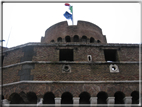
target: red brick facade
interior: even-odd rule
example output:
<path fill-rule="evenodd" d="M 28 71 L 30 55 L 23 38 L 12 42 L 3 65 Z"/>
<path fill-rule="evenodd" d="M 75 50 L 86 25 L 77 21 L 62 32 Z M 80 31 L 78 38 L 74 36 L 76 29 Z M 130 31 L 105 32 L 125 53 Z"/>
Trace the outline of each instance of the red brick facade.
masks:
<path fill-rule="evenodd" d="M 41 43 L 31 43 L 9 49 L 3 52 L 4 56 L 2 78 L 3 76 L 3 94 L 8 97 L 11 93 L 16 92 L 25 91 L 23 92 L 34 91 L 39 96 L 43 96 L 44 93 L 48 91 L 52 91 L 56 97 L 61 97 L 62 93 L 68 91 L 72 93 L 74 97 L 78 97 L 81 92 L 85 91 L 89 92 L 92 97 L 95 97 L 99 91 L 106 91 L 109 96 L 113 96 L 116 91 L 120 91 L 124 92 L 126 96 L 130 96 L 131 92 L 135 90 L 139 91 L 139 44 L 107 44 L 105 38 L 102 33 L 101 29 L 97 26 L 87 22 L 80 21 L 77 26 L 68 26 L 66 22 L 62 22 L 55 25 L 48 29 L 45 33 L 45 37 L 41 39 Z M 65 57 L 59 52 L 64 49 L 70 49 L 72 53 L 73 61 L 60 61 L 61 57 Z M 79 36 L 79 40 L 83 35 L 87 35 L 87 43 L 83 43 L 79 41 L 78 43 L 72 41 L 75 34 Z M 61 44 L 57 42 L 57 38 L 62 35 L 63 40 L 67 34 L 71 36 L 71 42 L 67 43 L 64 40 Z M 115 73 L 110 72 L 110 65 L 116 64 L 118 66 L 119 72 Z M 101 43 L 88 43 L 90 37 L 94 37 L 96 41 L 100 39 Z M 70 68 L 70 72 L 63 72 L 63 67 L 67 64 Z M 106 56 L 109 60 L 112 54 L 114 61 L 106 61 Z M 86 56 L 91 55 L 92 59 L 90 62 Z M 19 81 L 31 81 L 28 83 L 19 83 Z M 32 81 L 41 81 L 41 83 L 32 83 Z M 49 42 L 53 39 L 56 41 L 52 43 Z M 65 83 L 57 83 L 61 81 L 65 81 Z M 79 83 L 72 83 L 74 81 L 79 81 Z M 83 81 L 89 81 L 87 83 Z M 105 54 L 105 49 L 107 51 Z M 68 83 L 69 80 L 71 83 Z M 12 85 L 10 84 L 15 83 Z"/>

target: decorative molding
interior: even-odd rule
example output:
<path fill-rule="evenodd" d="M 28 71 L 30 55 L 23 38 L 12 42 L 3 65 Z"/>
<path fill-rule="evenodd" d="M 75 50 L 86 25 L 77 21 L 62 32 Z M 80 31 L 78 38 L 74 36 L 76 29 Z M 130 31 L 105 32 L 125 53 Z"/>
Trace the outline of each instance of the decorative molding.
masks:
<path fill-rule="evenodd" d="M 62 73 L 71 73 L 71 69 L 70 65 L 63 65 L 62 69 Z"/>
<path fill-rule="evenodd" d="M 15 47 L 9 48 L 6 50 L 2 52 L 6 52 L 14 50 L 20 48 L 18 49 L 28 46 L 50 46 L 48 47 L 52 46 L 56 47 L 54 46 L 59 46 L 59 45 L 64 47 L 69 46 L 84 46 L 95 47 L 93 46 L 98 47 L 113 47 L 111 46 L 116 47 L 138 47 L 142 44 L 124 44 L 114 43 L 100 44 L 90 44 L 92 43 L 88 44 L 74 43 L 73 42 L 71 43 L 66 44 L 66 43 L 61 44 L 57 43 L 50 43 L 46 44 L 48 43 L 33 42 L 28 42 L 30 43 L 23 44 Z"/>
<path fill-rule="evenodd" d="M 59 64 L 138 64 L 141 62 L 137 61 L 124 61 L 114 62 L 100 61 L 89 62 L 87 61 L 26 61 L 18 63 L 5 66 L 1 67 L 0 66 L 0 70 L 2 67 L 3 69 L 15 66 L 26 64 L 51 64 L 53 63 L 56 64 L 54 63 Z"/>
<path fill-rule="evenodd" d="M 105 84 L 110 83 L 114 84 L 117 83 L 138 83 L 142 81 L 139 80 L 127 80 L 123 81 L 20 81 L 6 84 L 0 85 L 1 87 L 4 86 L 2 87 L 7 86 L 19 84 L 27 84 L 34 83 L 38 84 L 36 83 L 40 84 L 38 83 L 44 84 L 42 83 L 50 84 L 57 83 L 59 84 L 66 83 L 64 84 L 69 83 L 73 84 L 71 83 L 82 84 L 99 84 L 104 83 L 102 84 L 107 83 Z"/>
<path fill-rule="evenodd" d="M 116 64 L 112 64 L 108 67 L 110 68 L 110 72 L 113 73 L 119 73 L 119 69 L 117 65 Z"/>

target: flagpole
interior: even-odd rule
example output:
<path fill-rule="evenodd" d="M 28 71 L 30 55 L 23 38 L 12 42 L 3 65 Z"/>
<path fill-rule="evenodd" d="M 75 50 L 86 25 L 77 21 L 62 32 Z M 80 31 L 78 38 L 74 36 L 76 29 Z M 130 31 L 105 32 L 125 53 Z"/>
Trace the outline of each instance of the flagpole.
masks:
<path fill-rule="evenodd" d="M 72 25 L 74 25 L 73 16 L 73 5 L 72 8 Z"/>

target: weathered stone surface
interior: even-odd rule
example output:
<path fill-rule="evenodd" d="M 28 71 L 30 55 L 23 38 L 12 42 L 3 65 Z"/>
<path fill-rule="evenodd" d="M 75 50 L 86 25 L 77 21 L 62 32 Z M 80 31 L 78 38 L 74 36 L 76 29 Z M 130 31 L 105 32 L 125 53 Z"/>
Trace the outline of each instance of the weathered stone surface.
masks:
<path fill-rule="evenodd" d="M 128 84 L 130 83 L 120 84 L 113 84 L 108 83 L 104 84 L 83 84 L 77 83 L 79 84 L 75 84 L 69 83 L 71 84 L 59 83 L 48 83 L 50 84 L 42 83 L 28 83 L 30 84 L 22 83 L 24 84 L 20 84 L 7 86 L 4 87 L 3 93 L 5 96 L 9 96 L 11 93 L 15 92 L 20 93 L 22 91 L 27 92 L 32 91 L 36 93 L 38 97 L 39 96 L 42 96 L 43 98 L 44 93 L 50 91 L 54 93 L 56 97 L 61 97 L 61 95 L 65 92 L 70 92 L 73 96 L 74 97 L 79 97 L 80 93 L 86 91 L 92 96 L 90 97 L 96 97 L 97 95 L 100 91 L 106 91 L 109 97 L 113 97 L 115 92 L 120 91 L 124 92 L 126 96 L 130 96 L 133 91 L 136 90 L 138 91 L 139 90 L 138 85 L 137 83 L 133 84 L 135 83 Z M 10 89 L 12 90 L 9 90 Z"/>
<path fill-rule="evenodd" d="M 107 92 L 109 96 L 113 96 L 116 91 L 120 91 L 124 92 L 126 96 L 130 96 L 131 92 L 135 90 L 138 91 L 139 87 L 139 83 L 134 81 L 139 80 L 139 44 L 107 44 L 105 36 L 102 34 L 102 30 L 96 25 L 89 22 L 79 21 L 77 26 L 68 26 L 66 22 L 62 22 L 54 25 L 47 29 L 45 33 L 45 37 L 42 36 L 41 43 L 30 43 L 18 46 L 4 50 L 2 55 L 4 56 L 3 61 L 2 78 L 3 88 L 2 86 L 4 96 L 7 97 L 14 92 L 18 92 L 18 93 L 22 91 L 26 92 L 33 91 L 39 96 L 43 96 L 44 93 L 48 91 L 52 91 L 56 97 L 61 97 L 62 93 L 68 91 L 73 94 L 74 97 L 78 97 L 81 92 L 86 91 L 93 97 L 97 96 L 98 92 L 103 91 Z M 74 61 L 59 61 L 61 56 L 59 51 L 64 49 L 72 50 L 70 54 Z M 110 64 L 115 64 L 119 67 L 119 72 L 115 73 L 110 72 Z M 64 65 L 69 65 L 71 68 L 71 72 L 67 73 L 63 73 L 62 69 Z M 74 42 L 74 36 L 78 34 L 79 42 Z M 70 36 L 71 42 L 66 42 L 65 40 L 66 36 Z M 115 62 L 110 61 L 106 61 L 107 59 L 111 59 L 112 56 L 115 56 Z M 82 42 L 82 35 L 87 37 L 86 42 Z M 95 43 L 90 43 L 90 39 L 92 36 L 95 40 Z M 91 55 L 92 61 L 88 61 L 87 55 Z M 62 37 L 62 42 L 57 41 L 58 37 Z M 60 81 L 71 81 L 66 84 Z M 21 83 L 24 81 L 31 81 L 28 83 Z M 55 41 L 54 43 L 50 43 L 51 39 Z M 109 54 L 113 54 L 110 52 L 114 52 L 116 56 Z M 88 83 L 85 81 L 90 81 L 95 83 Z M 84 81 L 84 83 L 79 83 L 78 81 Z M 39 81 L 43 83 L 33 83 Z M 105 59 L 105 56 L 107 56 L 110 58 Z M 97 40 L 100 40 L 101 43 L 98 43 Z M 73 81 L 77 81 L 78 83 L 73 83 Z M 62 57 L 64 57 L 65 54 L 62 54 Z M 123 83 L 118 81 L 124 81 Z M 130 81 L 126 83 L 125 81 Z M 110 51 L 107 50 L 114 50 Z"/>

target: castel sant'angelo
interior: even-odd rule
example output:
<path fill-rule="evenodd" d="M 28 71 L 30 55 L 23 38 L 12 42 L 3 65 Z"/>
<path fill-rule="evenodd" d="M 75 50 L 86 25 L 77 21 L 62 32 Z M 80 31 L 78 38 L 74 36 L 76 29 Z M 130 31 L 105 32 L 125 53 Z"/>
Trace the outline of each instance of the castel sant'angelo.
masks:
<path fill-rule="evenodd" d="M 106 36 L 102 34 L 102 29 L 96 25 L 89 22 L 83 21 L 78 21 L 77 25 L 68 26 L 67 21 L 63 21 L 52 26 L 45 31 L 45 36 L 41 38 L 41 43 L 29 43 L 4 50 L 2 54 L 3 58 L 2 75 L 2 92 L 5 98 L 8 98 L 11 93 L 15 92 L 20 93 L 22 90 L 26 93 L 30 91 L 35 92 L 38 97 L 42 98 L 45 92 L 52 92 L 55 96 L 56 103 L 60 103 L 61 99 L 64 97 L 72 96 L 74 104 L 78 104 L 83 97 L 90 101 L 90 104 L 97 104 L 98 100 L 102 94 L 108 95 L 107 99 L 107 103 L 113 104 L 118 93 L 121 97 L 125 104 L 132 104 L 132 93 L 138 91 L 139 93 L 139 44 L 114 44 L 107 43 Z"/>

